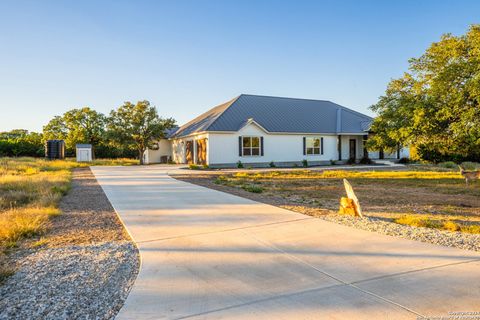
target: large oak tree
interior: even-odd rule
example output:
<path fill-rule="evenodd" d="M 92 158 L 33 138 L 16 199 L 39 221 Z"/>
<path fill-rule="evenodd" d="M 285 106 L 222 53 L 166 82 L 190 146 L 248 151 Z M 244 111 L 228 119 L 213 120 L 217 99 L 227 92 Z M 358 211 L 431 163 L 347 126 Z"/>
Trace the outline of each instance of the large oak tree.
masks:
<path fill-rule="evenodd" d="M 165 136 L 165 131 L 175 126 L 175 120 L 171 118 L 160 118 L 156 108 L 150 105 L 149 101 L 138 101 L 135 105 L 130 102 L 126 102 L 116 110 L 111 111 L 108 123 L 108 130 L 111 138 L 121 145 L 128 145 L 137 149 L 140 164 L 144 164 L 143 155 L 147 148 L 153 148 L 156 141 Z"/>
<path fill-rule="evenodd" d="M 472 25 L 465 35 L 457 36 L 449 34 L 443 35 L 440 41 L 432 44 L 421 57 L 409 60 L 409 71 L 400 78 L 390 82 L 385 93 L 371 109 L 378 114 L 372 125 L 372 131 L 376 133 L 368 143 L 371 148 L 395 149 L 399 145 L 413 145 L 417 147 L 421 156 L 426 159 L 437 161 L 449 159 L 458 160 L 465 159 L 480 160 L 480 25 Z"/>
<path fill-rule="evenodd" d="M 67 148 L 73 149 L 77 143 L 89 143 L 94 147 L 100 143 L 104 137 L 105 131 L 106 117 L 102 114 L 88 107 L 69 110 L 61 116 L 54 117 L 43 129 L 44 139 L 61 139 L 65 140 Z"/>

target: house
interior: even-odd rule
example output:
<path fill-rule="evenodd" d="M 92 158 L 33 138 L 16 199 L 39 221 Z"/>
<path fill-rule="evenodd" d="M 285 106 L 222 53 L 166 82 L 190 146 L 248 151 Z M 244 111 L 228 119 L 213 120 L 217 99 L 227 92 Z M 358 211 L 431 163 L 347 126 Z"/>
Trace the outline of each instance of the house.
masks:
<path fill-rule="evenodd" d="M 400 149 L 391 155 L 381 152 L 368 152 L 364 146 L 372 119 L 368 116 L 329 101 L 265 96 L 243 94 L 233 99 L 215 107 L 180 127 L 168 133 L 167 138 L 158 141 L 158 150 L 146 150 L 145 163 L 165 162 L 167 158 L 176 163 L 207 165 L 211 167 L 233 167 L 240 161 L 243 165 L 256 166 L 268 166 L 272 161 L 278 166 L 301 165 L 303 160 L 307 160 L 309 165 L 320 165 L 329 164 L 333 161 L 341 163 L 349 159 L 358 160 L 367 156 L 372 159 L 385 158 L 397 159 L 401 157 L 408 157 L 408 149 Z"/>

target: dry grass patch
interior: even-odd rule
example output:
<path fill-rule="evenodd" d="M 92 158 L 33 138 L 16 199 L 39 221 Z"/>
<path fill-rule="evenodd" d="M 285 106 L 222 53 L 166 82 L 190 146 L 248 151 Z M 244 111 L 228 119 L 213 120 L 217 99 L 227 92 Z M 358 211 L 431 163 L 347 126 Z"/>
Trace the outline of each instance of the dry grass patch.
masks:
<path fill-rule="evenodd" d="M 126 159 L 106 159 L 96 160 L 91 163 L 78 163 L 72 159 L 50 161 L 43 159 L 26 158 L 0 158 L 0 282 L 13 273 L 13 268 L 8 266 L 6 252 L 12 248 L 18 246 L 19 242 L 23 239 L 44 234 L 50 225 L 50 218 L 61 213 L 58 207 L 59 201 L 69 191 L 72 174 L 71 169 L 79 167 L 86 167 L 92 165 L 131 165 L 138 164 L 138 160 Z M 33 247 L 40 246 L 41 242 L 32 244 Z"/>

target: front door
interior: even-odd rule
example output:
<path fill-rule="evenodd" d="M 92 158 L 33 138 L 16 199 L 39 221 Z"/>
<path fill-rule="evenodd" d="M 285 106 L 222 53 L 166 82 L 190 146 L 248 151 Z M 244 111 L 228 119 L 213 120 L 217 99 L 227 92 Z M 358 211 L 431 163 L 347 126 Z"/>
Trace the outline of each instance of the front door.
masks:
<path fill-rule="evenodd" d="M 352 159 L 356 159 L 356 139 L 350 139 L 349 142 L 349 158 Z"/>
<path fill-rule="evenodd" d="M 192 140 L 188 140 L 190 141 L 186 141 L 185 148 L 185 155 L 186 163 L 189 164 L 193 164 L 194 156 L 194 145 Z"/>
<path fill-rule="evenodd" d="M 207 150 L 206 139 L 201 139 L 196 141 L 197 145 L 197 164 L 201 165 L 205 165 L 206 163 L 206 154 Z"/>

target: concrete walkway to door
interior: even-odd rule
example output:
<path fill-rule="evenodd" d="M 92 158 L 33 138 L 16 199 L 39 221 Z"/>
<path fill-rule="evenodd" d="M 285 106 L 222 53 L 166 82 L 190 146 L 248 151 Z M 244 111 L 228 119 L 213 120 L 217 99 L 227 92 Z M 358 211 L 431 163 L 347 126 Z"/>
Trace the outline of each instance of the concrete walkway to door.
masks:
<path fill-rule="evenodd" d="M 138 277 L 117 319 L 398 319 L 416 319 L 419 315 L 440 316 L 452 311 L 480 311 L 480 257 L 478 253 L 396 238 L 347 227 L 176 180 L 168 176 L 169 166 L 135 166 L 131 167 L 92 167 L 94 174 L 139 247 L 142 263 Z"/>

